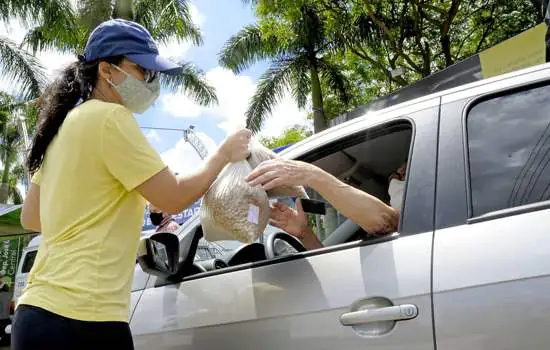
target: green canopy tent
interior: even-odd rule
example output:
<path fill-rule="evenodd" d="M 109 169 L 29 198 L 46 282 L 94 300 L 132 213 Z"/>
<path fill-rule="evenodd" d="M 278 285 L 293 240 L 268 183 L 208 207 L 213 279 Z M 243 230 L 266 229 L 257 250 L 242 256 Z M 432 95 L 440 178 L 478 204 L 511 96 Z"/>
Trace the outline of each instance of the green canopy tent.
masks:
<path fill-rule="evenodd" d="M 31 231 L 29 231 L 23 228 L 20 223 L 20 217 L 22 205 L 2 204 L 4 205 L 0 205 L 0 240 L 2 236 L 9 236 L 25 234 L 34 233 Z"/>

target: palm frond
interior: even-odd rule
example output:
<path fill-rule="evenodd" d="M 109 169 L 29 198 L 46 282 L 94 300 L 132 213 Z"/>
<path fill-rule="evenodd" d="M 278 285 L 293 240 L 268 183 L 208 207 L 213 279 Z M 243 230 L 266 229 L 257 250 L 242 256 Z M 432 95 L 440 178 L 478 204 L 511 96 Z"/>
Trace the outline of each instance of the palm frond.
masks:
<path fill-rule="evenodd" d="M 351 90 L 349 81 L 346 76 L 342 73 L 342 69 L 335 64 L 331 63 L 326 60 L 319 60 L 318 65 L 321 74 L 321 78 L 325 83 L 333 92 L 337 94 L 342 102 L 346 104 L 351 100 L 351 96 L 349 93 Z"/>
<path fill-rule="evenodd" d="M 252 98 L 246 113 L 246 123 L 248 128 L 254 132 L 260 131 L 263 122 L 267 116 L 280 99 L 284 96 L 285 90 L 288 86 L 292 75 L 293 68 L 292 61 L 288 60 L 279 60 L 271 65 L 266 72 L 263 73 L 258 82 L 257 88 Z"/>
<path fill-rule="evenodd" d="M 188 1 L 184 0 L 143 0 L 136 3 L 135 8 L 135 21 L 141 24 L 150 31 L 153 37 L 161 44 L 167 44 L 174 39 L 181 41 L 189 40 L 195 45 L 203 45 L 203 39 L 199 27 L 194 25 Z"/>
<path fill-rule="evenodd" d="M 26 175 L 26 171 L 24 166 L 20 163 L 18 163 L 10 170 L 11 178 L 17 181 L 14 182 L 17 182 L 23 180 Z"/>
<path fill-rule="evenodd" d="M 237 74 L 256 62 L 284 53 L 284 45 L 274 36 L 265 37 L 258 25 L 250 25 L 245 27 L 235 35 L 230 38 L 224 45 L 219 55 L 219 61 L 222 66 L 230 69 Z"/>
<path fill-rule="evenodd" d="M 19 93 L 23 99 L 28 99 L 38 97 L 41 91 L 45 85 L 47 80 L 44 71 L 44 67 L 39 63 L 38 59 L 19 47 L 7 37 L 0 36 L 0 70 L 3 74 L 3 78 L 9 83 L 14 83 L 20 87 Z"/>
<path fill-rule="evenodd" d="M 306 59 L 296 58 L 295 62 L 292 64 L 291 77 L 292 84 L 291 85 L 291 93 L 297 104 L 300 109 L 305 108 L 308 100 L 308 95 L 310 92 L 310 79 L 308 73 L 308 67 Z"/>
<path fill-rule="evenodd" d="M 25 21 L 35 21 L 39 20 L 42 10 L 50 4 L 51 0 L 0 0 L 0 20 L 7 21 L 12 18 L 16 18 L 21 19 Z"/>
<path fill-rule="evenodd" d="M 10 185 L 8 189 L 8 193 L 9 199 L 11 199 L 12 204 L 18 205 L 23 203 L 23 198 L 19 189 L 15 186 Z"/>
<path fill-rule="evenodd" d="M 208 83 L 203 72 L 192 64 L 184 61 L 174 59 L 174 61 L 183 67 L 183 71 L 180 75 L 172 76 L 163 74 L 161 77 L 161 82 L 164 86 L 173 91 L 183 92 L 189 96 L 199 104 L 205 106 L 219 103 L 218 102 L 214 87 Z"/>
<path fill-rule="evenodd" d="M 75 11 L 67 1 L 51 1 L 49 5 L 43 9 L 41 18 L 38 25 L 27 32 L 23 41 L 23 46 L 32 49 L 33 53 L 45 50 L 56 50 L 75 53 L 81 50 L 85 44 L 88 32 L 85 28 L 79 26 Z"/>

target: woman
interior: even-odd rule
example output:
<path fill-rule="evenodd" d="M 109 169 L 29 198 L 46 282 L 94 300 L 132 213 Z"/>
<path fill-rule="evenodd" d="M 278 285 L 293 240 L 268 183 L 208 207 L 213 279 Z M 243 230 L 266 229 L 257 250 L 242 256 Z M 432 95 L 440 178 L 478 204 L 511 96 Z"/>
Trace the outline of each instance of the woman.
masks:
<path fill-rule="evenodd" d="M 159 95 L 158 73 L 178 74 L 181 68 L 160 56 L 149 32 L 137 23 L 121 20 L 110 20 L 100 25 L 89 37 L 84 54 L 79 61 L 67 67 L 45 91 L 40 110 L 40 122 L 28 159 L 28 168 L 34 175 L 22 210 L 21 221 L 25 228 L 42 233 L 44 238 L 29 276 L 28 285 L 19 301 L 14 320 L 12 344 L 15 350 L 38 349 L 133 349 L 133 343 L 128 323 L 129 313 L 130 289 L 146 200 L 166 213 L 178 213 L 203 195 L 227 163 L 246 159 L 251 131 L 244 129 L 229 136 L 199 171 L 187 176 L 174 176 L 144 137 L 132 114 L 146 111 Z"/>
<path fill-rule="evenodd" d="M 318 193 L 336 209 L 367 232 L 374 234 L 385 234 L 397 231 L 399 216 L 399 211 L 387 205 L 377 198 L 371 195 L 344 183 L 335 177 L 321 169 L 311 164 L 299 161 L 278 159 L 274 159 L 262 163 L 251 172 L 247 179 L 251 186 L 260 185 L 266 190 L 281 186 L 308 186 Z M 323 245 L 308 226 L 307 218 L 299 200 L 295 210 L 282 203 L 276 203 L 271 212 L 271 225 L 278 227 L 299 239 L 307 250 L 322 249 Z"/>

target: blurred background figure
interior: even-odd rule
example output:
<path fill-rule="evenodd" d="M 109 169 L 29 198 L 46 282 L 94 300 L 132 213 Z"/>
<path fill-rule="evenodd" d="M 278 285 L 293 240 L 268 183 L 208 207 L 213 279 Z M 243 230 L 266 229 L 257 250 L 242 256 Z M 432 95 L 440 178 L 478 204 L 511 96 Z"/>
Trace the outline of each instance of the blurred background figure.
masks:
<path fill-rule="evenodd" d="M 172 215 L 163 212 L 158 208 L 157 208 L 151 204 L 149 206 L 149 212 L 150 212 L 149 216 L 152 224 L 157 227 L 155 232 L 157 233 L 164 232 L 175 233 L 181 226 L 173 219 Z"/>

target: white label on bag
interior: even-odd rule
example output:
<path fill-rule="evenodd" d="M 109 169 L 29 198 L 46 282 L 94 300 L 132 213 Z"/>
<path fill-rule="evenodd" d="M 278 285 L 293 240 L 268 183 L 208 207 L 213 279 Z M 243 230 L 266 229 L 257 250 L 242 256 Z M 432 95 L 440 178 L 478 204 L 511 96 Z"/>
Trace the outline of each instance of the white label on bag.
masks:
<path fill-rule="evenodd" d="M 248 220 L 249 222 L 254 224 L 258 224 L 259 220 L 259 207 L 255 205 L 251 204 L 249 204 L 248 216 Z"/>

